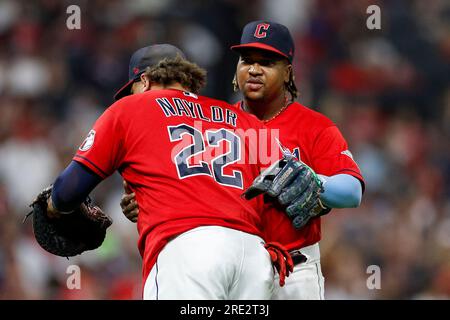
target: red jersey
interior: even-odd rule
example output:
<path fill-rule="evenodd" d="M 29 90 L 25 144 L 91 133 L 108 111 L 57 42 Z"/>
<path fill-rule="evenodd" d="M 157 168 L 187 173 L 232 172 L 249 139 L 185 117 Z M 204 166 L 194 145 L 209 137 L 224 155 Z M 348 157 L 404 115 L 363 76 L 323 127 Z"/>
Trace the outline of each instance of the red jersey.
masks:
<path fill-rule="evenodd" d="M 82 163 L 103 178 L 118 170 L 136 195 L 140 210 L 137 224 L 139 235 L 138 245 L 143 261 L 143 275 L 145 280 L 159 253 L 170 239 L 184 232 L 199 226 L 208 225 L 223 226 L 262 236 L 261 212 L 263 204 L 261 199 L 247 201 L 240 196 L 259 173 L 261 166 L 250 153 L 249 145 L 239 130 L 253 129 L 265 129 L 256 117 L 245 113 L 224 102 L 177 90 L 158 90 L 130 96 L 121 99 L 108 108 L 98 120 L 74 157 L 75 161 Z"/>
<path fill-rule="evenodd" d="M 360 180 L 364 186 L 364 181 L 360 171 L 349 150 L 346 141 L 335 124 L 325 116 L 294 101 L 282 113 L 273 119 L 263 123 L 270 129 L 279 129 L 280 141 L 303 162 L 309 166 L 318 174 L 329 176 L 340 174 L 349 174 Z M 298 249 L 318 242 L 321 238 L 321 225 L 320 218 L 312 219 L 301 230 L 296 230 L 292 225 L 291 219 L 287 215 L 270 204 L 265 204 L 264 219 L 265 241 L 276 241 L 282 244 L 289 250 Z M 241 102 L 234 105 L 241 110 Z"/>

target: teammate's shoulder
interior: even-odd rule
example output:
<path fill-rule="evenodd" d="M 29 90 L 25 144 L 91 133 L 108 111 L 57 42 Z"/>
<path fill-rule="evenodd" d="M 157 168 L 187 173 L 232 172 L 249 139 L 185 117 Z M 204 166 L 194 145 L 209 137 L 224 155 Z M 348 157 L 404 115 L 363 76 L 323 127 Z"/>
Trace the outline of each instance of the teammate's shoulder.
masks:
<path fill-rule="evenodd" d="M 242 99 L 241 101 L 237 101 L 237 102 L 231 104 L 232 107 L 237 109 L 242 110 Z"/>
<path fill-rule="evenodd" d="M 132 95 L 125 96 L 114 102 L 109 108 L 109 109 L 116 110 L 129 107 L 130 106 L 135 104 L 136 102 L 141 100 L 143 95 L 147 92 L 143 92 L 145 93 L 134 94 L 130 94 Z"/>
<path fill-rule="evenodd" d="M 142 93 L 132 94 L 124 97 L 113 103 L 109 108 L 112 111 L 116 112 L 127 111 L 131 109 L 141 108 L 146 106 L 157 98 L 167 96 L 171 96 L 171 92 L 167 90 L 150 90 Z"/>
<path fill-rule="evenodd" d="M 214 98 L 207 97 L 203 96 L 204 100 L 208 104 L 212 105 L 216 105 L 226 109 L 230 109 L 233 112 L 239 115 L 240 114 L 248 115 L 247 114 L 246 112 L 245 112 L 240 108 L 238 103 L 234 104 L 229 103 L 225 101 Z"/>
<path fill-rule="evenodd" d="M 294 110 L 298 113 L 302 120 L 306 121 L 304 122 L 312 123 L 317 126 L 324 127 L 334 126 L 335 124 L 334 122 L 325 115 L 304 105 L 303 105 L 298 102 L 293 102 L 292 105 L 293 110 Z"/>

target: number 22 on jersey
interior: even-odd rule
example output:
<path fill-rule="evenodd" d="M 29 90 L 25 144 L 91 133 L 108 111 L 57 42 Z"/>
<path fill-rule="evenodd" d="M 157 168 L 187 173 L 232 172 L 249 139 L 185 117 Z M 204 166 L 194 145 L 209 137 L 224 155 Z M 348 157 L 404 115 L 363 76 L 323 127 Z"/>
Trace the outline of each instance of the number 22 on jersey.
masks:
<path fill-rule="evenodd" d="M 240 137 L 231 131 L 223 128 L 212 130 L 206 130 L 204 135 L 196 128 L 186 124 L 180 124 L 176 126 L 168 126 L 169 137 L 171 142 L 176 142 L 182 140 L 185 135 L 192 137 L 192 142 L 174 154 L 172 160 L 176 167 L 180 179 L 201 175 L 211 176 L 216 182 L 222 185 L 243 189 L 243 184 L 242 173 L 238 170 L 233 170 L 231 175 L 224 174 L 224 168 L 231 164 L 238 162 L 241 158 L 241 141 Z M 220 144 L 223 140 L 228 146 L 228 151 L 225 150 L 220 154 L 213 156 L 206 155 L 206 147 L 221 149 Z M 196 164 L 191 163 L 194 158 L 198 158 L 202 159 Z"/>

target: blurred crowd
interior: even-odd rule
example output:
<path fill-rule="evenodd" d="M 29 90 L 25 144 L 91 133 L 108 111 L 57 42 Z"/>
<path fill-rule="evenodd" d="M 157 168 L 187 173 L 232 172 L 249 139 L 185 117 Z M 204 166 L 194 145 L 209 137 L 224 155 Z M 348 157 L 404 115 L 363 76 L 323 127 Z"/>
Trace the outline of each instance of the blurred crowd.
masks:
<path fill-rule="evenodd" d="M 42 0 L 0 0 L 0 299 L 141 299 L 141 259 L 137 251 L 137 227 L 122 215 L 119 204 L 122 191 L 121 177 L 116 174 L 105 181 L 94 191 L 93 198 L 113 217 L 114 222 L 101 249 L 68 260 L 48 254 L 35 242 L 30 221 L 22 223 L 30 202 L 42 188 L 53 182 L 58 173 L 66 166 L 95 120 L 113 102 L 112 95 L 127 79 L 129 57 L 137 48 L 154 43 L 173 43 L 184 50 L 189 58 L 208 70 L 208 84 L 203 94 L 234 102 L 241 98 L 231 86 L 237 57 L 228 47 L 239 42 L 241 28 L 250 20 L 269 19 L 288 25 L 296 43 L 295 74 L 300 93 L 299 102 L 328 116 L 337 124 L 345 136 L 366 180 L 363 202 L 359 208 L 334 210 L 323 218 L 321 252 L 327 299 L 450 299 L 450 3 L 445 0 L 384 1 L 348 0 L 255 0 L 251 1 L 111 0 L 80 1 Z M 366 27 L 367 7 L 373 3 L 381 7 L 381 30 L 370 30 Z M 75 3 L 81 8 L 81 30 L 70 30 L 66 27 L 67 7 Z M 81 266 L 81 289 L 70 290 L 67 285 L 71 265 Z M 367 286 L 374 266 L 381 272 L 379 286 Z"/>

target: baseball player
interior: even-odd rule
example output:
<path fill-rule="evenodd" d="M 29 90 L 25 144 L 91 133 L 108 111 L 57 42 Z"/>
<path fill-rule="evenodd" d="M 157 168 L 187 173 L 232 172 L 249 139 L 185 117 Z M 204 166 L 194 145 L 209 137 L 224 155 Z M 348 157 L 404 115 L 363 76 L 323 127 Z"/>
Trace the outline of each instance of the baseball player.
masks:
<path fill-rule="evenodd" d="M 53 217 L 72 210 L 104 179 L 118 170 L 139 203 L 140 212 L 137 226 L 139 234 L 138 246 L 143 259 L 144 299 L 267 299 L 271 297 L 274 285 L 271 258 L 264 246 L 261 231 L 262 199 L 258 198 L 248 201 L 241 197 L 243 190 L 249 187 L 261 169 L 261 163 L 252 164 L 251 143 L 244 143 L 237 130 L 265 129 L 256 118 L 224 102 L 197 95 L 198 90 L 205 84 L 205 71 L 184 59 L 183 53 L 176 47 L 165 44 L 146 47 L 136 51 L 130 62 L 130 80 L 115 96 L 120 99 L 106 110 L 96 122 L 69 165 L 55 181 L 48 209 Z M 196 159 L 197 155 L 209 151 L 212 157 Z M 132 90 L 143 93 L 127 96 Z"/>
<path fill-rule="evenodd" d="M 283 25 L 269 21 L 253 21 L 244 26 L 240 44 L 230 47 L 240 55 L 233 84 L 236 90 L 241 90 L 244 100 L 235 104 L 237 108 L 256 115 L 268 128 L 279 129 L 280 139 L 283 143 L 284 151 L 302 161 L 305 169 L 301 175 L 275 192 L 270 193 L 279 201 L 265 203 L 263 216 L 266 240 L 280 243 L 289 250 L 295 264 L 293 273 L 288 278 L 284 287 L 276 286 L 272 299 L 324 299 L 324 278 L 321 271 L 319 242 L 321 238 L 320 216 L 329 213 L 332 208 L 350 208 L 359 206 L 364 188 L 364 180 L 344 138 L 335 124 L 325 116 L 294 101 L 298 94 L 294 79 L 292 64 L 295 52 L 294 42 L 288 29 Z M 126 190 L 121 205 L 125 215 L 131 220 L 136 220 L 139 210 L 138 202 L 134 201 L 134 195 Z M 313 197 L 314 187 L 317 183 L 316 179 L 320 179 L 321 197 Z"/>
<path fill-rule="evenodd" d="M 269 21 L 252 21 L 244 27 L 239 45 L 230 48 L 240 55 L 233 84 L 236 90 L 240 90 L 245 99 L 235 105 L 239 108 L 255 115 L 269 128 L 279 129 L 280 139 L 284 143 L 285 151 L 292 154 L 306 165 L 307 170 L 289 186 L 280 191 L 272 193 L 286 209 L 284 213 L 272 201 L 265 204 L 265 233 L 267 241 L 277 241 L 286 247 L 290 252 L 295 264 L 294 271 L 287 280 L 285 287 L 276 287 L 273 299 L 324 299 L 324 278 L 321 272 L 319 242 L 321 238 L 321 229 L 320 216 L 326 214 L 333 208 L 350 208 L 359 206 L 364 188 L 364 180 L 343 136 L 335 124 L 325 116 L 294 101 L 298 93 L 295 85 L 292 64 L 295 52 L 294 43 L 289 31 L 284 25 Z M 322 191 L 319 198 L 308 201 L 309 185 L 314 185 L 315 175 L 322 181 Z"/>

